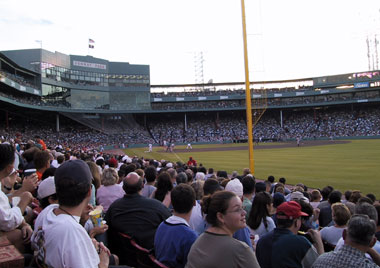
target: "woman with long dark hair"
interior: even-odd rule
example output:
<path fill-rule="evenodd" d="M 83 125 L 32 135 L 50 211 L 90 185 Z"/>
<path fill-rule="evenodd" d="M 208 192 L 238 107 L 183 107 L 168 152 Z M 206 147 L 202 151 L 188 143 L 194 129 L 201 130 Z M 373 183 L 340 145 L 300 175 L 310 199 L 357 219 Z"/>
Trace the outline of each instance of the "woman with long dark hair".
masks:
<path fill-rule="evenodd" d="M 168 173 L 164 171 L 158 175 L 156 185 L 157 189 L 153 192 L 152 197 L 160 201 L 165 205 L 169 207 L 171 203 L 170 199 L 170 195 L 172 188 L 173 190 L 173 185 L 171 181 L 169 173 Z"/>
<path fill-rule="evenodd" d="M 273 209 L 273 198 L 269 193 L 265 192 L 260 192 L 256 194 L 252 204 L 252 207 L 248 219 L 247 224 L 251 229 L 253 235 L 261 236 L 268 232 L 269 232 L 275 228 L 274 220 L 270 217 Z"/>

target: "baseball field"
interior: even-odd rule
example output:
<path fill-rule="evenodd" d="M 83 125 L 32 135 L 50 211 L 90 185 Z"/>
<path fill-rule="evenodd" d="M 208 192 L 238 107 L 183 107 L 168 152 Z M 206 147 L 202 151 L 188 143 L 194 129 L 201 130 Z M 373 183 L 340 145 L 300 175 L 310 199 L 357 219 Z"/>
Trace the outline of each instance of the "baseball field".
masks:
<path fill-rule="evenodd" d="M 343 192 L 347 190 L 360 190 L 363 194 L 374 193 L 380 199 L 380 186 L 376 183 L 380 182 L 380 138 L 372 140 L 306 141 L 302 141 L 299 148 L 296 143 L 262 143 L 254 145 L 254 174 L 257 179 L 265 180 L 270 175 L 274 175 L 277 181 L 280 177 L 285 177 L 288 184 L 296 184 L 301 182 L 310 187 L 319 188 L 329 185 Z M 248 144 L 209 144 L 207 145 L 193 145 L 193 149 L 186 150 L 186 146 L 176 146 L 173 152 L 165 152 L 162 147 L 153 147 L 153 152 L 148 153 L 146 148 L 125 149 L 125 153 L 130 156 L 136 155 L 159 160 L 163 159 L 176 162 L 186 162 L 191 155 L 198 163 L 202 163 L 207 168 L 212 167 L 216 170 L 224 170 L 230 173 L 236 170 L 241 175 L 243 168 L 248 167 Z"/>

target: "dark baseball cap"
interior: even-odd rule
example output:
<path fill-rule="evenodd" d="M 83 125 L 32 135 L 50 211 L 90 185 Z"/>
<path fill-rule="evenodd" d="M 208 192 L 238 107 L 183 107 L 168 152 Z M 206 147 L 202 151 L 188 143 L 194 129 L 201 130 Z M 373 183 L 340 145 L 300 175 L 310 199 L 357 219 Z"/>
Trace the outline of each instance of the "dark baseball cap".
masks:
<path fill-rule="evenodd" d="M 77 184 L 81 184 L 88 183 L 90 186 L 92 179 L 92 174 L 87 163 L 82 160 L 68 160 L 70 161 L 65 161 L 55 172 L 54 176 L 55 180 L 55 184 L 57 185 L 57 181 L 61 180 L 62 179 L 69 179 L 75 183 Z"/>

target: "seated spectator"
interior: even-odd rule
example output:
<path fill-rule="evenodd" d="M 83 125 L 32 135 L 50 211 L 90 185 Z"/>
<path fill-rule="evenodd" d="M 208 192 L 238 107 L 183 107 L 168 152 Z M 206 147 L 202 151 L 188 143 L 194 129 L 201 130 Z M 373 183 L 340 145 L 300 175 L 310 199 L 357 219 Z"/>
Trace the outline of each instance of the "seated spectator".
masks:
<path fill-rule="evenodd" d="M 215 179 L 210 178 L 204 182 L 203 189 L 204 195 L 212 195 L 214 192 L 219 191 L 224 189 L 220 186 L 219 182 Z"/>
<path fill-rule="evenodd" d="M 376 240 L 375 236 L 376 226 L 375 222 L 366 215 L 353 215 L 348 224 L 348 228 L 343 230 L 344 245 L 337 251 L 330 252 L 323 254 L 317 258 L 313 265 L 313 268 L 346 267 L 378 267 L 379 261 L 379 255 L 372 248 Z M 364 256 L 367 252 L 372 256 L 376 263 L 376 264 Z"/>
<path fill-rule="evenodd" d="M 260 192 L 265 192 L 266 190 L 266 184 L 263 182 L 258 182 L 257 184 L 256 182 L 255 188 L 255 192 L 256 194 Z"/>
<path fill-rule="evenodd" d="M 123 255 L 123 248 L 122 243 L 119 239 L 119 231 L 132 236 L 138 244 L 145 248 L 149 249 L 153 248 L 154 235 L 159 224 L 170 216 L 170 211 L 162 203 L 155 199 L 148 198 L 141 196 L 141 191 L 143 187 L 143 181 L 137 173 L 131 171 L 124 180 L 123 187 L 125 193 L 124 197 L 115 201 L 109 208 L 106 214 L 105 219 L 109 227 L 108 234 L 108 240 L 110 248 L 120 257 L 120 264 L 127 263 L 127 261 Z"/>
<path fill-rule="evenodd" d="M 102 184 L 98 190 L 97 191 L 96 196 L 97 204 L 102 206 L 105 213 L 108 209 L 111 204 L 116 200 L 123 197 L 125 193 L 121 185 L 117 184 L 116 184 L 119 178 L 117 172 L 115 168 L 108 168 L 103 171 L 102 178 Z"/>
<path fill-rule="evenodd" d="M 252 242 L 250 238 L 250 230 L 248 226 L 246 226 L 243 228 L 238 230 L 233 234 L 233 238 L 237 239 L 245 243 L 252 248 L 253 248 Z M 225 190 L 230 191 L 234 193 L 241 199 L 243 198 L 243 186 L 239 179 L 233 179 L 226 185 Z"/>
<path fill-rule="evenodd" d="M 217 190 L 220 190 L 221 188 L 218 182 L 214 179 L 209 179 L 206 181 L 197 181 L 192 183 L 191 186 L 194 189 L 196 201 L 193 207 L 191 215 L 189 222 L 190 228 L 196 232 L 198 236 L 199 235 L 205 230 L 205 224 L 200 203 L 200 199 L 202 199 L 205 191 L 207 188 L 208 194 L 210 194 Z"/>
<path fill-rule="evenodd" d="M 51 204 L 58 204 L 58 200 L 57 198 L 54 177 L 49 177 L 41 181 L 41 182 L 38 187 L 38 196 L 40 203 L 40 207 L 43 209 L 50 205 Z"/>
<path fill-rule="evenodd" d="M 71 160 L 66 162 L 57 169 L 55 176 L 56 193 L 58 198 L 58 204 L 54 204 L 49 206 L 42 211 L 37 218 L 35 225 L 35 229 L 32 238 L 32 243 L 37 252 L 37 257 L 40 263 L 49 267 L 108 267 L 110 251 L 103 244 L 92 241 L 84 228 L 79 223 L 82 212 L 88 204 L 91 194 L 90 190 L 92 177 L 88 166 L 83 160 Z"/>
<path fill-rule="evenodd" d="M 154 191 L 151 197 L 160 201 L 168 207 L 170 206 L 170 193 L 173 188 L 173 184 L 171 180 L 171 178 L 168 172 L 163 171 L 158 175 L 157 179 L 156 188 L 157 188 L 155 192 Z"/>
<path fill-rule="evenodd" d="M 377 221 L 377 226 L 376 233 L 375 235 L 379 243 L 380 239 L 380 221 Z M 374 206 L 376 210 L 378 215 L 380 215 L 380 205 L 378 204 L 377 204 Z"/>
<path fill-rule="evenodd" d="M 312 190 L 311 195 L 310 205 L 315 209 L 317 208 L 320 203 L 322 196 L 319 190 L 315 189 L 316 190 Z"/>
<path fill-rule="evenodd" d="M 335 246 L 339 240 L 342 236 L 343 231 L 346 227 L 347 223 L 351 216 L 349 209 L 343 204 L 341 203 L 334 203 L 332 206 L 332 218 L 334 222 L 333 226 L 323 228 L 320 232 L 323 241 L 333 246 Z"/>
<path fill-rule="evenodd" d="M 256 194 L 254 198 L 251 211 L 248 218 L 247 225 L 250 227 L 252 235 L 257 235 L 260 237 L 267 233 L 271 231 L 276 227 L 274 222 L 271 216 L 273 209 L 273 198 L 269 193 L 265 192 L 261 192 Z"/>
<path fill-rule="evenodd" d="M 328 198 L 330 194 L 334 189 L 332 186 L 327 186 L 325 187 L 321 190 L 322 200 L 321 200 L 319 205 L 318 206 L 319 209 L 321 209 L 326 206 L 330 206 L 329 201 L 328 203 Z"/>
<path fill-rule="evenodd" d="M 318 231 L 314 230 L 309 230 L 309 234 L 314 242 L 315 247 L 303 236 L 297 235 L 302 223 L 301 216 L 309 216 L 309 215 L 301 211 L 301 205 L 294 201 L 290 201 L 283 203 L 277 207 L 276 217 L 277 219 L 277 228 L 261 237 L 257 243 L 256 252 L 258 261 L 261 267 L 310 267 L 317 258 L 319 254 L 323 253 L 323 247 L 321 238 Z"/>
<path fill-rule="evenodd" d="M 342 195 L 340 191 L 332 191 L 329 196 L 328 199 L 328 204 L 323 206 L 324 207 L 320 208 L 319 221 L 319 225 L 322 227 L 328 226 L 331 223 L 332 219 L 332 212 L 331 205 L 338 202 L 341 202 L 341 197 Z"/>
<path fill-rule="evenodd" d="M 372 204 L 374 204 L 376 201 L 376 196 L 374 194 L 370 193 L 365 196 L 372 200 Z"/>
<path fill-rule="evenodd" d="M 284 195 L 287 195 L 291 193 L 291 192 L 286 186 L 286 179 L 283 177 L 282 176 L 279 180 L 279 183 L 282 183 L 284 186 L 285 191 Z"/>
<path fill-rule="evenodd" d="M 195 242 L 192 247 L 188 256 L 188 261 L 186 267 L 190 268 L 209 267 L 229 268 L 234 267 L 259 267 L 254 253 L 250 247 L 244 243 L 233 238 L 232 236 L 236 231 L 245 227 L 245 211 L 242 207 L 242 202 L 234 193 L 227 191 L 219 191 L 210 196 L 204 198 L 202 207 L 206 217 L 206 221 L 211 225 Z"/>
<path fill-rule="evenodd" d="M 3 232 L 8 239 L 20 252 L 24 252 L 24 245 L 29 243 L 33 231 L 30 226 L 23 217 L 23 214 L 28 206 L 31 202 L 33 197 L 31 193 L 27 191 L 24 192 L 19 195 L 20 201 L 16 206 L 10 207 L 10 201 L 3 191 L 0 190 L 0 231 Z M 4 183 L 4 179 L 14 171 L 15 148 L 8 144 L 0 144 L 0 186 Z"/>
<path fill-rule="evenodd" d="M 46 169 L 48 169 L 50 166 L 50 154 L 46 151 L 37 151 L 34 155 L 34 163 L 35 167 L 37 170 L 36 172 L 39 180 L 43 179 L 42 178 L 42 176 Z"/>
<path fill-rule="evenodd" d="M 182 183 L 188 184 L 186 183 L 188 183 L 187 180 L 187 176 L 185 172 L 179 172 L 176 177 L 176 184 L 178 185 Z"/>
<path fill-rule="evenodd" d="M 362 203 L 360 203 L 356 204 L 355 209 L 353 216 L 358 215 L 366 215 L 377 224 L 378 222 L 378 216 L 377 209 L 372 205 L 366 202 Z M 340 238 L 335 248 L 334 247 L 334 251 L 338 251 L 344 244 L 344 242 L 343 238 Z M 372 248 L 377 252 L 380 253 L 380 242 L 376 241 Z"/>
<path fill-rule="evenodd" d="M 187 257 L 192 245 L 197 238 L 197 234 L 189 227 L 189 222 L 193 207 L 195 204 L 195 193 L 192 187 L 186 184 L 180 184 L 171 191 L 171 199 L 173 207 L 173 215 L 160 224 L 156 232 L 154 241 L 155 255 L 158 260 L 169 267 L 184 267 L 187 262 Z"/>
<path fill-rule="evenodd" d="M 255 188 L 255 184 L 256 184 L 254 176 L 248 175 L 243 178 L 242 177 L 243 193 L 243 207 L 246 212 L 247 212 L 246 217 L 246 221 L 248 221 L 248 218 L 251 210 L 252 204 L 252 199 L 254 194 Z"/>
<path fill-rule="evenodd" d="M 155 167 L 153 166 L 149 166 L 145 168 L 145 178 L 146 182 L 144 185 L 144 187 L 141 193 L 141 195 L 146 197 L 150 197 L 152 194 L 156 189 L 156 188 L 154 185 L 156 181 L 157 176 L 157 172 Z"/>
<path fill-rule="evenodd" d="M 352 193 L 350 197 L 349 202 L 351 202 L 355 204 L 358 202 L 358 201 L 362 196 L 361 192 L 357 190 L 353 190 L 355 191 L 352 191 Z"/>

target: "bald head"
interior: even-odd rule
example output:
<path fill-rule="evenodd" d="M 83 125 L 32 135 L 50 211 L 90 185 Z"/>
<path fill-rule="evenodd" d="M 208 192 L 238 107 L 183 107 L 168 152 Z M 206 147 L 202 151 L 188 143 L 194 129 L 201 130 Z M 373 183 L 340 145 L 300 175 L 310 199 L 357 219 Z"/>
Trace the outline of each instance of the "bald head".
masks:
<path fill-rule="evenodd" d="M 142 190 L 143 186 L 143 182 L 139 175 L 135 172 L 131 172 L 124 178 L 123 183 L 123 188 L 126 194 L 129 195 L 138 193 Z"/>

